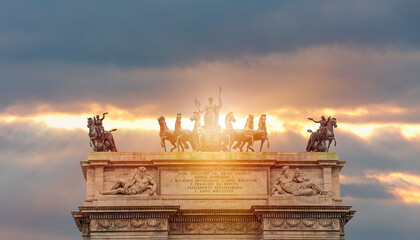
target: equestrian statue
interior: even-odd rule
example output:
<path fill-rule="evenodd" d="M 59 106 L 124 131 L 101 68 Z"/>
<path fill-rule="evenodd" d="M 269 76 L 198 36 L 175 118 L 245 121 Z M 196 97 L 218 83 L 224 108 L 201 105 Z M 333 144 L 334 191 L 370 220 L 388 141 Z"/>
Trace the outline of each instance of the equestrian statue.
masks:
<path fill-rule="evenodd" d="M 307 130 L 311 135 L 308 141 L 306 149 L 307 152 L 328 152 L 332 141 L 334 140 L 334 146 L 336 146 L 336 141 L 334 133 L 334 128 L 338 127 L 337 126 L 337 122 L 336 118 L 327 117 L 329 118 L 327 120 L 324 115 L 323 117 L 322 115 L 321 120 L 317 121 L 312 118 L 307 119 L 317 123 L 321 124 L 318 130 L 314 132 L 311 129 Z"/>
<path fill-rule="evenodd" d="M 90 145 L 93 149 L 94 152 L 106 152 L 110 151 L 113 152 L 117 152 L 117 150 L 113 137 L 112 132 L 117 130 L 118 129 L 113 129 L 109 131 L 105 131 L 102 123 L 105 118 L 105 115 L 109 112 L 103 113 L 102 118 L 100 118 L 98 114 L 96 117 L 90 118 L 88 118 L 87 123 L 87 127 L 89 128 L 89 132 L 88 135 L 90 139 Z"/>

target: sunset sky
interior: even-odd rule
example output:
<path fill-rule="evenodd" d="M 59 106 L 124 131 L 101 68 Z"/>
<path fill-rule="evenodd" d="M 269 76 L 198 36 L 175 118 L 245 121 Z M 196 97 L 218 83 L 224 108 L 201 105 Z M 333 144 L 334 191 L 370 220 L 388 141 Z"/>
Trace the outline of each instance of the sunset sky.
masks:
<path fill-rule="evenodd" d="M 321 115 L 336 117 L 338 126 L 335 130 L 337 146 L 331 148 L 346 164 L 341 173 L 343 203 L 358 211 L 346 227 L 346 240 L 398 239 L 403 240 L 418 240 L 420 232 L 420 0 L 290 1 L 168 1 L 27 1 L 3 0 L 0 5 L 0 238 L 6 240 L 74 240 L 82 238 L 69 213 L 84 203 L 85 184 L 79 162 L 86 159 L 90 149 L 86 125 L 87 117 L 109 111 L 104 123 L 105 129 L 119 128 L 113 135 L 119 151 L 161 151 L 157 118 L 162 115 L 168 119 L 168 125 L 172 130 L 177 112 L 183 114 L 183 128 L 193 128 L 189 118 L 195 110 L 194 99 L 198 96 L 204 105 L 209 97 L 217 98 L 219 84 L 222 88 L 221 118 L 232 111 L 237 118 L 234 128 L 243 128 L 247 114 L 254 113 L 256 123 L 261 114 L 266 113 L 271 147 L 265 151 L 305 151 L 308 136 L 307 129 L 317 130 L 318 126 L 306 118 L 319 119 Z"/>

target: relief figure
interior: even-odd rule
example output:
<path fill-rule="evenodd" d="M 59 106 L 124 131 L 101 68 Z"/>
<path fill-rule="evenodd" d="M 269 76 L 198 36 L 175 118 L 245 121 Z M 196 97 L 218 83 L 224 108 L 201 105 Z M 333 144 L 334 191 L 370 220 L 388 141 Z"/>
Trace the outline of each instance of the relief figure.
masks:
<path fill-rule="evenodd" d="M 118 180 L 111 189 L 112 190 L 100 192 L 100 194 L 105 195 L 115 195 L 119 194 L 126 195 L 135 195 L 152 196 L 156 196 L 156 183 L 153 179 L 147 172 L 146 167 L 138 167 L 140 168 L 135 168 L 132 176 L 129 181 L 122 180 Z"/>
<path fill-rule="evenodd" d="M 320 187 L 305 177 L 303 177 L 301 172 L 297 167 L 295 171 L 290 170 L 288 166 L 284 166 L 281 171 L 281 175 L 275 180 L 274 185 L 272 189 L 272 195 L 286 195 L 290 194 L 296 196 L 307 196 L 322 195 L 326 195 L 328 191 L 325 191 Z"/>

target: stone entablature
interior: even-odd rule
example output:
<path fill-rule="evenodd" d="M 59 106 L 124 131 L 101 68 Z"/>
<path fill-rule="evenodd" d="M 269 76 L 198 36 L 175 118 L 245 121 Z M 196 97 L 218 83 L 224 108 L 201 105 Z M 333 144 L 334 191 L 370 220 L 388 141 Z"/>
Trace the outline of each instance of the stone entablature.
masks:
<path fill-rule="evenodd" d="M 86 199 L 79 211 L 73 213 L 76 223 L 86 239 L 142 239 L 175 239 L 213 239 L 211 235 L 220 235 L 224 239 L 343 239 L 345 223 L 350 220 L 354 213 L 349 206 L 343 206 L 340 194 L 339 173 L 346 161 L 340 161 L 335 153 L 260 153 L 192 152 L 179 153 L 127 152 L 96 152 L 89 154 L 88 160 L 81 163 L 86 183 Z"/>
<path fill-rule="evenodd" d="M 118 205 L 149 205 L 155 203 L 165 205 L 176 203 L 185 208 L 219 208 L 221 204 L 226 207 L 246 209 L 256 204 L 265 204 L 270 201 L 279 204 L 285 204 L 289 203 L 298 204 L 341 204 L 339 188 L 339 173 L 345 162 L 339 161 L 335 153 L 195 153 L 98 153 L 89 153 L 88 161 L 81 161 L 82 168 L 87 182 L 87 190 L 85 206 Z M 110 191 L 118 181 L 128 182 L 136 169 L 144 166 L 147 170 L 146 176 L 157 186 L 154 190 L 157 196 L 147 196 L 148 194 L 125 196 L 106 196 L 102 194 Z M 298 184 L 303 185 L 310 183 L 320 187 L 323 191 L 314 191 L 311 197 L 287 196 L 291 194 L 283 194 L 273 193 L 273 189 L 280 184 L 278 179 L 282 176 L 284 167 L 290 168 L 293 172 L 297 170 L 302 174 L 302 179 L 308 179 L 308 182 Z"/>

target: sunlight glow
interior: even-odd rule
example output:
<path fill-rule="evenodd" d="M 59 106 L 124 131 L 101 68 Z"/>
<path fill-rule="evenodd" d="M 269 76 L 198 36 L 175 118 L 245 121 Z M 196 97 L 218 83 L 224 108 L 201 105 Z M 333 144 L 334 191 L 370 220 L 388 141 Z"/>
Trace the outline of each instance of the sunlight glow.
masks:
<path fill-rule="evenodd" d="M 339 126 L 340 130 L 351 132 L 361 137 L 362 138 L 367 138 L 371 136 L 373 132 L 374 129 L 378 127 L 378 125 L 371 124 L 367 125 L 367 124 L 362 125 L 356 124 L 341 123 Z"/>
<path fill-rule="evenodd" d="M 343 115 L 354 116 L 360 116 L 368 114 L 370 112 L 365 108 L 358 108 L 353 110 L 345 109 L 323 109 L 323 111 L 326 117 L 331 116 Z"/>
<path fill-rule="evenodd" d="M 409 125 L 401 126 L 401 131 L 402 133 L 406 138 L 411 139 L 416 137 L 420 135 L 420 124 L 418 125 Z"/>
<path fill-rule="evenodd" d="M 0 114 L 0 122 L 9 123 L 24 121 L 32 121 L 36 123 L 42 123 L 51 128 L 59 128 L 71 130 L 74 129 L 81 129 L 87 132 L 87 117 L 94 117 L 88 113 L 76 114 L 46 113 L 33 116 L 20 116 Z M 338 128 L 334 131 L 345 131 L 358 136 L 363 139 L 367 140 L 377 132 L 384 130 L 388 131 L 390 129 L 399 130 L 404 137 L 409 140 L 420 137 L 420 124 L 394 123 L 365 123 L 355 124 L 347 122 L 340 122 L 338 119 Z M 109 130 L 114 128 L 123 129 L 154 130 L 159 130 L 159 126 L 157 121 L 157 117 L 144 117 L 138 118 L 132 113 L 111 107 L 112 115 L 107 115 L 104 124 L 105 129 Z M 311 135 L 306 131 L 309 129 L 316 132 L 320 125 L 304 118 L 300 118 L 295 120 L 278 115 L 267 115 L 267 130 L 269 133 L 290 131 L 301 135 L 306 138 Z M 355 110 L 345 110 L 323 109 L 323 111 L 334 116 L 336 114 L 359 115 L 366 114 L 367 110 L 363 108 L 359 108 Z M 235 115 L 236 121 L 233 125 L 235 129 L 243 129 L 246 123 L 247 115 Z M 183 115 L 182 128 L 192 130 L 195 124 L 189 120 L 189 116 Z M 167 117 L 167 124 L 170 129 L 174 129 L 175 120 L 175 116 L 171 117 Z M 219 117 L 219 124 L 223 130 L 225 127 L 225 113 L 221 113 Z M 260 115 L 255 115 L 254 122 L 255 129 L 257 129 Z M 274 112 L 282 114 L 287 112 L 287 109 L 279 109 Z M 296 110 L 289 113 L 293 116 L 302 114 Z M 401 109 L 395 109 L 391 111 L 401 112 Z M 204 124 L 203 115 L 202 117 L 202 125 Z"/>

